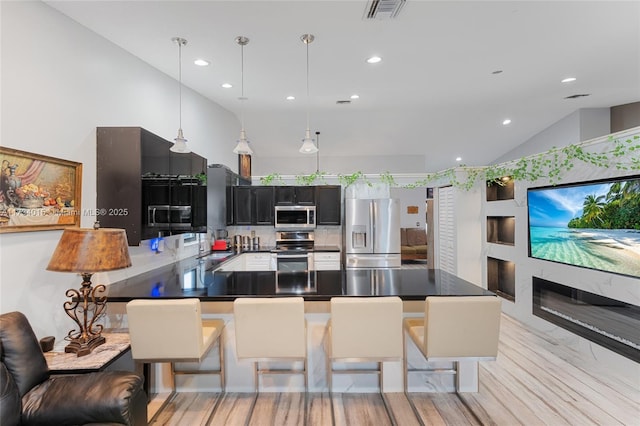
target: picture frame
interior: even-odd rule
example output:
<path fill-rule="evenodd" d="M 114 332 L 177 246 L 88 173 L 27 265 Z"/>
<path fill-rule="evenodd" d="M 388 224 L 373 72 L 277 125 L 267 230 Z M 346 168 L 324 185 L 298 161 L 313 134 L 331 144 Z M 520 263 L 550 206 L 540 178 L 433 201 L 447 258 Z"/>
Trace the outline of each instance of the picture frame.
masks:
<path fill-rule="evenodd" d="M 82 163 L 47 156 L 4 147 L 0 147 L 0 233 L 54 230 L 80 226 L 81 208 Z"/>
<path fill-rule="evenodd" d="M 251 179 L 251 154 L 238 154 L 238 168 L 240 176 L 244 178 Z"/>

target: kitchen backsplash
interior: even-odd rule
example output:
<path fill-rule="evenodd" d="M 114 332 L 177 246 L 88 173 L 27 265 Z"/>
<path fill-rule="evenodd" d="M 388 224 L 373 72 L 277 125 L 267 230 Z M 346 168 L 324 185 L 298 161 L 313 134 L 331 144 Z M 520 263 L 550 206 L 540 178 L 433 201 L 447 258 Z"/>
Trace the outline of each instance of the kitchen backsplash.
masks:
<path fill-rule="evenodd" d="M 275 245 L 276 230 L 271 226 L 229 226 L 227 229 L 229 237 L 233 240 L 233 236 L 237 234 L 250 237 L 253 230 L 255 232 L 255 236 L 260 238 L 260 242 L 261 246 L 270 247 Z M 315 244 L 321 246 L 342 246 L 342 227 L 338 226 L 318 226 L 314 231 Z"/>

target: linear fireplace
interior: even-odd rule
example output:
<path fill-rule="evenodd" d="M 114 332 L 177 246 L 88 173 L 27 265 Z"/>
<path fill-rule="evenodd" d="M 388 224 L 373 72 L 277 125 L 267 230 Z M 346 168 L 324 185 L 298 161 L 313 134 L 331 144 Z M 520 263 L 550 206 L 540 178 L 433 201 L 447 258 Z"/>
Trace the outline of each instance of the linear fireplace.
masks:
<path fill-rule="evenodd" d="M 640 307 L 585 291 L 563 285 L 533 276 L 533 314 L 635 361 L 640 363 Z"/>

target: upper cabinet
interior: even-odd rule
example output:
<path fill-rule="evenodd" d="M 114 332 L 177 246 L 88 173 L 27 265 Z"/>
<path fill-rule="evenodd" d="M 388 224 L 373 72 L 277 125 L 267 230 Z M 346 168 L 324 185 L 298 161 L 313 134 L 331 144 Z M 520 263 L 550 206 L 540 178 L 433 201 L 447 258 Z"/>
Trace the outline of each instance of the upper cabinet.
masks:
<path fill-rule="evenodd" d="M 316 221 L 317 225 L 341 225 L 341 205 L 342 199 L 341 190 L 341 186 L 337 185 L 325 185 L 321 186 L 315 186 L 316 211 Z"/>
<path fill-rule="evenodd" d="M 233 201 L 234 209 L 234 225 L 274 225 L 274 186 L 237 186 L 232 189 L 234 189 Z"/>
<path fill-rule="evenodd" d="M 206 172 L 206 159 L 194 153 L 179 154 L 169 151 L 172 143 L 139 127 L 98 127 L 97 132 L 97 219 L 102 227 L 122 228 L 126 229 L 129 245 L 139 245 L 141 240 L 157 236 L 188 232 L 200 232 L 206 230 L 206 182 L 195 177 Z"/>
<path fill-rule="evenodd" d="M 274 189 L 275 205 L 316 205 L 315 194 L 315 186 L 275 186 Z"/>
<path fill-rule="evenodd" d="M 342 201 L 341 186 L 337 185 L 323 185 L 321 186 L 234 186 L 233 191 L 233 225 L 274 225 L 274 207 L 280 205 L 316 205 L 316 225 L 341 225 L 341 205 Z"/>

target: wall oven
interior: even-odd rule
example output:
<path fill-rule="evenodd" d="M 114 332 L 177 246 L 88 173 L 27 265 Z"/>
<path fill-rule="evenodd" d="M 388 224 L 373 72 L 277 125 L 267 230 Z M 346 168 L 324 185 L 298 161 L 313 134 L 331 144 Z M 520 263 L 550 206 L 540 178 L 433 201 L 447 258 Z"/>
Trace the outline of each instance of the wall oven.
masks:
<path fill-rule="evenodd" d="M 316 206 L 309 206 L 295 205 L 293 206 L 275 206 L 274 216 L 276 229 L 311 229 L 316 227 Z"/>

